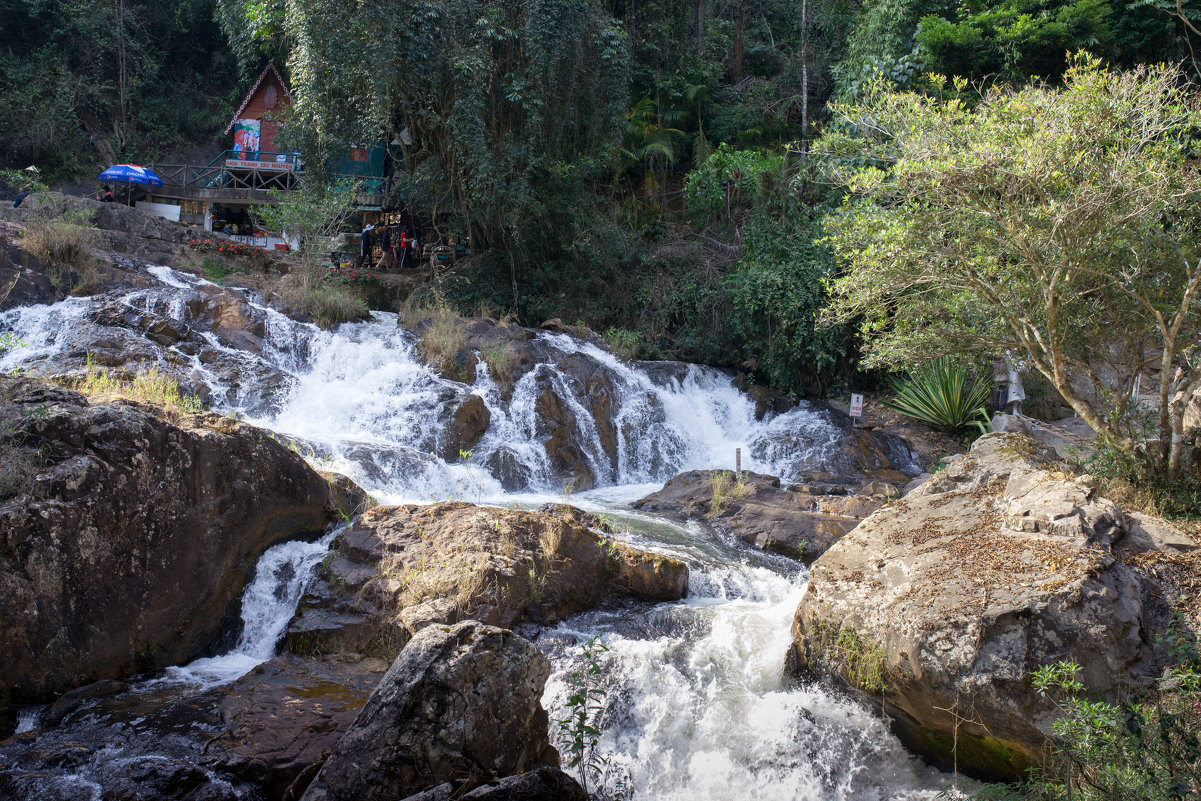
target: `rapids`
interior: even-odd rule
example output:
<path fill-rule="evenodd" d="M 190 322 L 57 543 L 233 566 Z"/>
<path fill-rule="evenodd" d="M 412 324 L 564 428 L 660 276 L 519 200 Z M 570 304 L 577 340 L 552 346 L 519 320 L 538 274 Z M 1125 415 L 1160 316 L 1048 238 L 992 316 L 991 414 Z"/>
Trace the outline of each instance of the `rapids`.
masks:
<path fill-rule="evenodd" d="M 839 472 L 848 432 L 830 412 L 805 405 L 756 420 L 754 404 L 721 371 L 697 365 L 626 364 L 596 345 L 562 334 L 539 332 L 533 341 L 541 360 L 505 393 L 482 364 L 471 384 L 446 380 L 419 360 L 416 335 L 397 325 L 397 315 L 376 311 L 369 320 L 327 331 L 286 318 L 258 299 L 164 267 L 129 265 L 147 279 L 141 288 L 1 313 L 0 331 L 14 331 L 26 345 L 0 355 L 0 370 L 24 369 L 34 374 L 79 371 L 88 352 L 109 366 L 156 364 L 206 399 L 212 408 L 271 430 L 322 469 L 345 473 L 383 503 L 452 499 L 525 506 L 564 500 L 566 482 L 548 458 L 538 400 L 549 390 L 570 413 L 571 436 L 598 488 L 572 494 L 568 502 L 607 516 L 633 545 L 684 559 L 691 566 L 690 595 L 685 602 L 608 607 L 579 616 L 551 629 L 526 631 L 550 657 L 555 668 L 543 699 L 550 712 L 552 738 L 564 743 L 556 721 L 565 717 L 569 675 L 582 665 L 584 643 L 594 634 L 602 645 L 600 685 L 605 691 L 599 787 L 603 796 L 635 799 L 787 799 L 831 801 L 932 798 L 950 780 L 907 755 L 874 713 L 819 685 L 785 688 L 780 678 L 791 620 L 808 580 L 801 564 L 718 539 L 699 528 L 632 511 L 629 504 L 684 469 L 733 468 L 735 449 L 742 449 L 742 467 L 795 481 L 809 473 Z M 151 685 L 193 689 L 232 680 L 271 656 L 308 577 L 333 535 L 316 544 L 288 543 L 267 551 L 246 594 L 243 640 L 229 654 L 171 670 Z M 449 462 L 436 456 L 447 435 L 448 410 L 471 394 L 482 398 L 492 422 L 468 458 Z M 580 364 L 616 389 L 611 417 L 599 419 L 581 377 Z M 62 774 L 62 779 L 95 785 L 102 772 Z M 889 455 L 901 468 L 914 469 L 904 449 Z M 614 447 L 601 447 L 601 428 L 614 431 Z M 222 324 L 231 314 L 243 322 L 236 331 Z M 26 712 L 22 724 L 34 727 L 36 710 Z"/>

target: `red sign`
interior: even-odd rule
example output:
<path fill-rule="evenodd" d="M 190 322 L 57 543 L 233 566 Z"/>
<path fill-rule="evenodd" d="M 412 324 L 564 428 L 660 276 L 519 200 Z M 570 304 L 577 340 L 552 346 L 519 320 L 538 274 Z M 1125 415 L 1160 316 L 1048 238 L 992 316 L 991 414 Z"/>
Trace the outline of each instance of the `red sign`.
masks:
<path fill-rule="evenodd" d="M 256 160 L 226 159 L 225 164 L 227 168 L 290 171 L 294 170 L 294 165 L 289 162 L 263 161 Z"/>

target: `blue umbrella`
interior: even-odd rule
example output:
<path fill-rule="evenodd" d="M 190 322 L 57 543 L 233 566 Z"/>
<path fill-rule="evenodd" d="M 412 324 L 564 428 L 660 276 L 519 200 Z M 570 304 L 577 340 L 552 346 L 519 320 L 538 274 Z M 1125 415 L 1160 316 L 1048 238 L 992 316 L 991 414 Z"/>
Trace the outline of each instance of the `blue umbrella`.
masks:
<path fill-rule="evenodd" d="M 164 181 L 152 171 L 141 166 L 125 164 L 119 164 L 108 168 L 98 176 L 98 180 L 105 181 L 156 186 L 162 186 Z"/>

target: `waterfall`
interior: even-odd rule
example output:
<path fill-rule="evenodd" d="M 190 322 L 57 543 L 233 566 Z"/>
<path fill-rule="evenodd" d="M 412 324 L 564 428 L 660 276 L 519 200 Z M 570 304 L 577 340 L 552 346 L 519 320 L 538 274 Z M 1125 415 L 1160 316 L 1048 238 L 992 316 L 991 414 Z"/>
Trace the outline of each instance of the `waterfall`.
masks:
<path fill-rule="evenodd" d="M 253 578 L 245 588 L 242 599 L 242 630 L 237 645 L 227 653 L 218 656 L 198 659 L 185 666 L 167 668 L 165 677 L 152 682 L 179 681 L 209 685 L 232 682 L 275 655 L 277 646 L 297 608 L 297 604 L 315 576 L 318 564 L 329 552 L 339 528 L 314 542 L 292 541 L 277 544 L 266 550 L 258 561 Z"/>
<path fill-rule="evenodd" d="M 876 714 L 819 686 L 783 687 L 781 673 L 793 615 L 807 586 L 808 572 L 796 562 L 718 539 L 702 528 L 631 510 L 629 504 L 683 469 L 733 468 L 735 449 L 741 449 L 744 468 L 797 480 L 809 471 L 830 471 L 851 436 L 828 411 L 805 405 L 757 419 L 754 404 L 722 371 L 699 366 L 624 363 L 601 347 L 564 334 L 540 332 L 531 340 L 541 360 L 504 392 L 481 359 L 470 385 L 445 379 L 420 361 L 414 335 L 387 312 L 328 331 L 282 316 L 255 298 L 164 267 L 141 268 L 154 286 L 0 313 L 0 331 L 13 330 L 28 345 L 0 355 L 0 369 L 50 373 L 78 369 L 92 343 L 102 343 L 112 359 L 133 352 L 169 371 L 220 411 L 246 419 L 294 443 L 315 466 L 347 474 L 382 503 L 463 497 L 493 503 L 534 505 L 559 498 L 565 479 L 555 471 L 538 405 L 550 393 L 570 414 L 570 439 L 595 480 L 596 489 L 575 494 L 570 503 L 607 516 L 630 544 L 685 560 L 691 568 L 690 597 L 678 603 L 638 604 L 586 613 L 535 635 L 554 666 L 544 699 L 560 746 L 570 673 L 581 666 L 582 644 L 595 635 L 606 648 L 598 681 L 606 693 L 599 753 L 605 764 L 598 777 L 603 796 L 633 799 L 793 799 L 807 801 L 931 800 L 948 779 L 906 755 Z M 230 653 L 171 669 L 161 683 L 210 686 L 231 681 L 270 656 L 333 535 L 316 542 L 280 544 L 265 552 L 243 599 L 243 631 Z M 468 459 L 447 461 L 439 456 L 453 410 L 475 395 L 482 400 L 491 420 Z M 586 382 L 596 380 L 611 394 L 611 408 L 601 416 Z M 242 321 L 236 331 L 220 324 L 227 314 Z"/>
<path fill-rule="evenodd" d="M 443 378 L 423 363 L 416 350 L 416 336 L 397 325 L 397 315 L 376 311 L 368 321 L 345 324 L 330 332 L 289 319 L 251 296 L 161 266 L 146 269 L 158 285 L 115 297 L 75 298 L 50 306 L 20 308 L 0 314 L 0 330 L 14 330 L 29 346 L 0 355 L 0 369 L 24 368 L 48 373 L 76 366 L 93 343 L 108 343 L 121 359 L 132 351 L 180 377 L 187 388 L 200 392 L 216 410 L 236 415 L 296 441 L 321 467 L 345 473 L 386 502 L 455 498 L 458 486 L 486 486 L 486 499 L 500 502 L 508 491 L 558 492 L 569 479 L 554 472 L 545 447 L 545 422 L 539 415 L 538 397 L 550 392 L 571 415 L 570 437 L 599 487 L 662 482 L 684 469 L 734 468 L 736 449 L 741 449 L 743 468 L 796 480 L 807 471 L 825 471 L 848 435 L 827 412 L 802 403 L 786 413 L 756 419 L 754 404 L 722 371 L 690 364 L 652 371 L 643 365 L 624 363 L 603 348 L 564 334 L 540 332 L 534 342 L 542 362 L 520 378 L 507 400 L 482 363 L 471 386 Z M 453 407 L 474 393 L 485 401 L 492 421 L 468 462 L 437 457 Z M 611 414 L 599 420 L 580 374 L 598 376 L 613 393 Z M 244 321 L 241 330 L 229 330 L 220 324 L 227 314 Z M 601 428 L 614 432 L 612 445 L 602 443 Z"/>

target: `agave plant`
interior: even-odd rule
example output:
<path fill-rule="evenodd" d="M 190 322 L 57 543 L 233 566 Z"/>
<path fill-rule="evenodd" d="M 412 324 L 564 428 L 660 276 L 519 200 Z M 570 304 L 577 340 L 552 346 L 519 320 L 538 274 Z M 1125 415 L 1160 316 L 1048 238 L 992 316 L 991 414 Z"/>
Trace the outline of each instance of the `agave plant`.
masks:
<path fill-rule="evenodd" d="M 991 388 L 984 382 L 972 382 L 968 370 L 941 356 L 910 372 L 904 380 L 893 378 L 888 379 L 896 395 L 896 399 L 883 403 L 889 408 L 943 430 L 952 431 L 967 427 L 975 422 L 988 419 L 987 402 Z"/>

